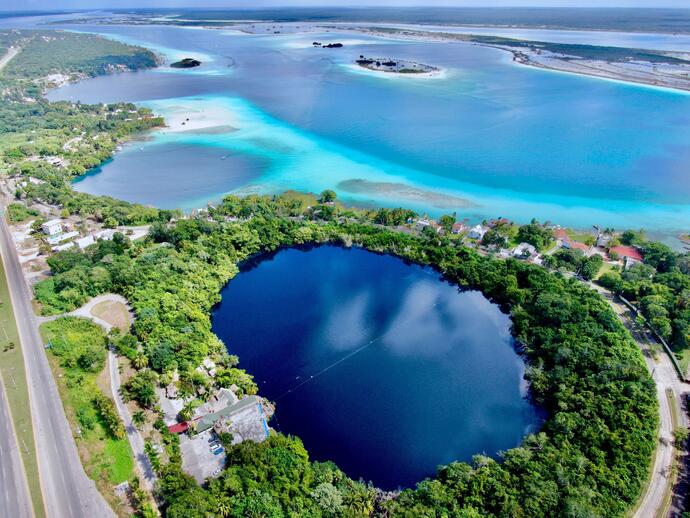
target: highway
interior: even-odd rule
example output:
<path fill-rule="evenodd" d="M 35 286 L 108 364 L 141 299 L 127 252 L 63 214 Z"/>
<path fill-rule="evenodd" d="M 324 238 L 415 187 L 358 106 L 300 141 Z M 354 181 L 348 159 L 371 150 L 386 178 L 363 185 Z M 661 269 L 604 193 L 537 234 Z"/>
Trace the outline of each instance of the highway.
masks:
<path fill-rule="evenodd" d="M 30 518 L 34 516 L 25 474 L 8 404 L 3 383 L 0 380 L 0 516 L 5 517 Z"/>
<path fill-rule="evenodd" d="M 16 317 L 19 334 L 24 354 L 41 483 L 46 512 L 50 518 L 96 518 L 116 516 L 98 491 L 93 481 L 88 478 L 83 469 L 52 373 L 48 364 L 42 340 L 38 331 L 38 324 L 32 308 L 30 291 L 25 281 L 10 232 L 4 217 L 0 217 L 0 252 L 6 271 L 9 289 Z"/>

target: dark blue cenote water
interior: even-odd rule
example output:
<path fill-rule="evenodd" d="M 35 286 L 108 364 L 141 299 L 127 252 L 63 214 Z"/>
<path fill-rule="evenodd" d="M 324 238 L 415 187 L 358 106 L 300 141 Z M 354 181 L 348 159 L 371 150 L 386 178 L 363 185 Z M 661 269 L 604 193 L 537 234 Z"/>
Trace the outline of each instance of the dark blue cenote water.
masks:
<path fill-rule="evenodd" d="M 495 457 L 497 452 L 517 446 L 526 433 L 535 431 L 540 423 L 539 411 L 525 399 L 524 366 L 510 334 L 510 318 L 477 291 L 461 292 L 430 269 L 405 263 L 402 259 L 355 249 L 324 246 L 309 250 L 289 249 L 254 264 L 234 278 L 222 292 L 222 301 L 213 312 L 213 328 L 232 354 L 240 356 L 240 366 L 255 376 L 261 394 L 278 405 L 271 426 L 302 438 L 313 460 L 332 460 L 352 478 L 364 478 L 385 489 L 410 486 L 435 472 L 436 467 L 454 460 L 468 461 L 479 452 Z"/>

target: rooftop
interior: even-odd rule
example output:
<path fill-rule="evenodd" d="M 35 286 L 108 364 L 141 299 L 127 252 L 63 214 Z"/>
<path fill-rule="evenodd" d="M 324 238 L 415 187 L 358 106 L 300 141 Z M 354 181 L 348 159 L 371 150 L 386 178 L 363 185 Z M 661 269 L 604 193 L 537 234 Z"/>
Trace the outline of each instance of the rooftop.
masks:
<path fill-rule="evenodd" d="M 629 258 L 640 262 L 644 259 L 641 253 L 637 248 L 630 246 L 618 245 L 620 246 L 611 247 L 609 250 L 610 254 L 612 252 L 616 254 L 622 258 Z"/>

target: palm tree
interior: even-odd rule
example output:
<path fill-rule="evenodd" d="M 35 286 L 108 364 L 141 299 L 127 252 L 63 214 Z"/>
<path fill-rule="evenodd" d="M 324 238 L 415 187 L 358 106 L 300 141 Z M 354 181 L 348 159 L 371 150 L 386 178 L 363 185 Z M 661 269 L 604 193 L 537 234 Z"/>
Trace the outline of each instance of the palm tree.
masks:
<path fill-rule="evenodd" d="M 135 426 L 139 429 L 145 425 L 147 421 L 146 415 L 144 411 L 142 410 L 137 410 L 139 411 L 135 411 L 132 415 L 132 421 Z"/>
<path fill-rule="evenodd" d="M 193 401 L 189 401 L 185 403 L 183 407 L 179 413 L 180 418 L 184 421 L 189 421 L 192 417 L 194 412 Z"/>
<path fill-rule="evenodd" d="M 133 360 L 133 364 L 135 368 L 140 369 L 141 369 L 145 368 L 148 364 L 148 358 L 143 352 L 139 352 L 135 357 Z"/>
<path fill-rule="evenodd" d="M 230 516 L 231 510 L 230 502 L 227 498 L 223 498 L 218 504 L 217 513 L 220 518 L 226 518 Z"/>

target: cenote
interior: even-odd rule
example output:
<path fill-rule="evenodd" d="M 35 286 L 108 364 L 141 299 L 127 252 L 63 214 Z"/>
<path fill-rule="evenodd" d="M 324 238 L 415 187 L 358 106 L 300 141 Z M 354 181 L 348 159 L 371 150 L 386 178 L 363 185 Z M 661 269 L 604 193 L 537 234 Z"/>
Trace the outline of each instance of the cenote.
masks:
<path fill-rule="evenodd" d="M 300 436 L 313 460 L 333 461 L 351 477 L 369 480 L 384 490 L 410 486 L 435 473 L 436 467 L 454 460 L 469 461 L 475 453 L 496 457 L 499 452 L 518 445 L 525 435 L 538 429 L 541 421 L 540 412 L 526 398 L 523 361 L 515 350 L 510 331 L 511 319 L 479 292 L 462 290 L 442 280 L 434 270 L 405 262 L 397 257 L 331 246 L 308 249 L 289 249 L 244 266 L 243 271 L 222 290 L 222 302 L 213 310 L 213 329 L 233 353 L 240 357 L 240 366 L 255 376 L 261 395 L 278 404 L 271 426 L 282 432 Z"/>

